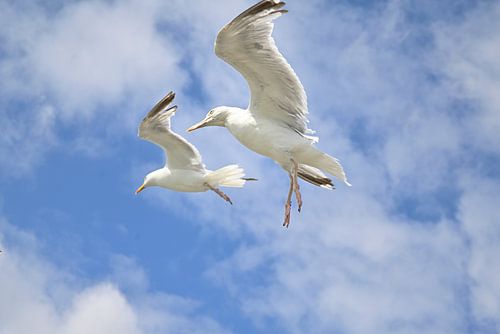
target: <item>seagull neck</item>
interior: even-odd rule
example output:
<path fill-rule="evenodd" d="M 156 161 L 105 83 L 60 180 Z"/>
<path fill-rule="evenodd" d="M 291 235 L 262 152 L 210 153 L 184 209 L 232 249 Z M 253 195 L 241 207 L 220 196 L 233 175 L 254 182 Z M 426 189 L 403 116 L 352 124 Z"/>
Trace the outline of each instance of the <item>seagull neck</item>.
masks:
<path fill-rule="evenodd" d="M 153 180 L 155 180 L 157 181 L 169 176 L 171 173 L 171 172 L 167 166 L 164 167 L 155 171 L 151 173 L 152 175 Z"/>
<path fill-rule="evenodd" d="M 241 118 L 243 112 L 245 112 L 245 110 L 240 108 L 234 107 L 225 107 L 225 112 L 226 116 L 225 118 L 225 122 L 224 126 L 226 127 L 230 124 L 234 122 L 234 120 Z"/>
<path fill-rule="evenodd" d="M 170 169 L 166 166 L 165 166 L 157 171 L 160 173 L 158 174 L 162 176 L 167 176 L 171 174 L 172 173 Z"/>

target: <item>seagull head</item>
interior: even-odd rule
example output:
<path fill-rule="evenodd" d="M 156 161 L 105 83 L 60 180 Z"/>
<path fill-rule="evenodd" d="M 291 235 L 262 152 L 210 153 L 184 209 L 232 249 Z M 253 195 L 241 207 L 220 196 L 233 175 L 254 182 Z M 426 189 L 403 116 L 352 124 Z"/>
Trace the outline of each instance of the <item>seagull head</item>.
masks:
<path fill-rule="evenodd" d="M 209 111 L 203 120 L 190 127 L 187 131 L 191 132 L 197 129 L 208 126 L 225 126 L 227 117 L 231 108 L 222 106 L 223 107 L 217 107 Z"/>
<path fill-rule="evenodd" d="M 136 196 L 138 194 L 146 188 L 159 185 L 159 181 L 163 174 L 163 170 L 161 169 L 152 172 L 146 175 L 144 179 L 143 183 L 135 192 Z"/>

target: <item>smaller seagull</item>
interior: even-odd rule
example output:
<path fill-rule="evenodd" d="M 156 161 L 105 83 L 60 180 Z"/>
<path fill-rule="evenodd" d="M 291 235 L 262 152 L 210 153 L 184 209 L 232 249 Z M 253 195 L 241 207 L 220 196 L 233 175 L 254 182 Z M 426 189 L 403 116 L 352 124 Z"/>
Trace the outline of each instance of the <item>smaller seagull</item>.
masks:
<path fill-rule="evenodd" d="M 147 174 L 142 185 L 135 191 L 136 195 L 147 187 L 156 186 L 182 192 L 203 192 L 211 190 L 231 204 L 231 199 L 217 187 L 223 186 L 228 187 L 243 187 L 246 181 L 255 180 L 251 178 L 244 178 L 244 170 L 237 165 L 229 165 L 214 171 L 207 170 L 202 162 L 202 158 L 196 147 L 181 136 L 171 130 L 170 120 L 176 111 L 177 106 L 168 107 L 175 97 L 175 93 L 171 92 L 158 102 L 142 121 L 138 130 L 138 136 L 159 146 L 164 150 L 168 161 L 164 167 Z"/>

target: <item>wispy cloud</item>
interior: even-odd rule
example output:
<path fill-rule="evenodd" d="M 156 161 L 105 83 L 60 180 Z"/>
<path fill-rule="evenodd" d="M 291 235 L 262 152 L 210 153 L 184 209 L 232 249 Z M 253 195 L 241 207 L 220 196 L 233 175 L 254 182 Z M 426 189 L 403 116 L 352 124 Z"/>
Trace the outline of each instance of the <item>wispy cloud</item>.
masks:
<path fill-rule="evenodd" d="M 180 60 L 178 51 L 170 47 L 170 36 L 159 32 L 157 26 L 165 17 L 154 2 L 146 5 L 133 0 L 119 3 L 94 2 L 79 2 L 67 4 L 57 11 L 48 13 L 41 8 L 29 8 L 25 11 L 23 5 L 8 5 L 3 20 L 12 27 L 5 32 L 3 38 L 8 40 L 6 54 L 19 56 L 14 60 L 7 58 L 4 62 L 4 68 L 12 67 L 19 68 L 22 64 L 29 90 L 36 90 L 31 94 L 42 94 L 58 107 L 58 112 L 66 116 L 83 118 L 109 109 L 104 107 L 122 105 L 124 95 L 129 97 L 128 102 L 141 97 L 145 94 L 156 94 L 164 90 L 163 86 L 182 86 L 185 79 L 185 72 L 178 67 Z M 16 74 L 2 84 L 21 86 L 17 77 L 18 71 L 9 71 L 5 72 Z M 32 29 L 19 29 L 30 22 Z"/>
<path fill-rule="evenodd" d="M 0 255 L 0 293 L 3 297 L 0 301 L 0 333 L 58 333 L 62 334 L 87 333 L 134 333 L 228 333 L 211 318 L 199 314 L 197 310 L 197 302 L 177 296 L 149 290 L 147 274 L 132 259 L 122 256 L 116 256 L 112 262 L 111 275 L 101 280 L 89 281 L 57 267 L 41 255 L 42 248 L 34 235 L 16 228 L 2 218 L 0 222 L 0 244 L 3 251 Z"/>
<path fill-rule="evenodd" d="M 288 178 L 278 167 L 242 147 L 222 129 L 205 129 L 189 137 L 200 149 L 211 169 L 230 162 L 242 163 L 248 174 L 261 180 L 231 194 L 236 205 L 232 208 L 210 194 L 174 196 L 172 192 L 144 196 L 181 213 L 205 229 L 216 229 L 237 242 L 236 250 L 205 271 L 240 303 L 241 311 L 265 331 L 271 324 L 289 332 L 396 333 L 445 333 L 496 332 L 500 327 L 500 263 L 495 259 L 500 250 L 499 221 L 495 210 L 500 192 L 499 173 L 483 167 L 499 160 L 499 69 L 498 27 L 500 6 L 493 2 L 426 2 L 390 1 L 361 7 L 348 2 L 313 1 L 288 3 L 290 13 L 276 21 L 276 41 L 305 84 L 309 97 L 312 125 L 321 137 L 320 148 L 342 159 L 354 187 L 330 192 L 303 185 L 304 209 L 300 215 L 295 212 L 290 230 L 281 230 L 282 208 Z M 89 122 L 115 119 L 115 106 L 129 108 L 120 126 L 131 131 L 140 112 L 130 106 L 148 104 L 167 89 L 178 89 L 179 112 L 173 126 L 181 131 L 217 104 L 246 106 L 248 90 L 241 76 L 211 53 L 216 30 L 252 1 L 224 2 L 200 1 L 191 9 L 182 1 L 169 2 L 168 13 L 160 2 L 73 2 L 50 14 L 35 6 L 21 14 L 14 5 L 3 3 L 1 39 L 5 40 L 0 70 L 7 80 L 0 84 L 4 96 L 27 96 L 49 111 L 43 118 L 31 117 L 35 110 L 18 119 L 9 114 L 0 129 L 18 129 L 18 133 L 1 132 L 0 152 L 34 152 L 26 165 L 43 157 L 44 147 L 54 145 L 54 132 L 60 122 L 78 127 L 86 136 L 68 143 L 88 147 Z M 40 328 L 63 329 L 91 314 L 89 303 L 116 305 L 129 330 L 150 332 L 141 319 L 155 319 L 161 328 L 180 304 L 188 306 L 171 321 L 192 333 L 203 327 L 221 329 L 214 321 L 195 314 L 203 326 L 193 326 L 190 302 L 146 292 L 139 303 L 121 286 L 142 286 L 145 275 L 126 259 L 117 260 L 117 270 L 139 273 L 131 282 L 116 283 L 116 278 L 72 289 L 65 282 L 56 294 L 62 301 L 45 292 L 60 272 L 46 266 L 47 261 L 36 258 L 32 267 L 4 257 L 12 276 L 27 289 L 16 301 L 41 315 Z M 16 125 L 26 119 L 39 124 L 40 134 L 29 132 Z M 6 318 L 10 326 L 18 326 L 27 312 Z M 30 136 L 38 138 L 40 146 L 28 146 Z M 68 314 L 59 310 L 61 305 L 72 305 Z M 130 166 L 139 180 L 143 171 Z M 14 156 L 12 167 L 23 162 Z M 151 313 L 160 304 L 160 313 Z M 100 140 L 89 142 L 99 147 Z"/>
<path fill-rule="evenodd" d="M 3 43 L 0 55 L 2 121 L 1 128 L 10 130 L 8 134 L 3 134 L 0 148 L 8 152 L 19 152 L 19 156 L 13 156 L 8 165 L 1 163 L 6 171 L 14 166 L 19 170 L 24 170 L 36 162 L 57 138 L 56 129 L 47 125 L 44 109 L 52 109 L 52 119 L 61 121 L 62 126 L 75 125 L 93 134 L 99 129 L 106 128 L 107 132 L 125 128 L 131 130 L 144 107 L 144 102 L 162 95 L 167 89 L 177 89 L 183 87 L 186 81 L 186 71 L 180 67 L 180 53 L 172 47 L 170 33 L 160 32 L 158 26 L 169 17 L 160 4 L 151 1 L 148 5 L 131 0 L 119 3 L 99 2 L 69 2 L 56 9 L 49 10 L 42 5 L 36 4 L 2 2 L 0 39 Z M 25 123 L 29 118 L 32 131 L 26 132 L 17 123 Z M 21 115 L 17 115 L 20 103 L 24 109 Z M 32 144 L 39 141 L 39 146 Z"/>
<path fill-rule="evenodd" d="M 26 108 L 38 108 L 34 114 L 26 113 L 28 114 L 14 115 L 15 111 L 0 112 L 2 119 L 0 122 L 0 155 L 2 159 L 0 163 L 0 172 L 2 176 L 19 176 L 32 171 L 32 167 L 42 159 L 48 150 L 56 145 L 56 139 L 54 134 L 55 128 L 55 113 L 52 107 L 45 105 L 36 105 L 34 106 L 26 106 Z M 8 108 L 5 104 L 0 103 L 0 107 Z"/>
<path fill-rule="evenodd" d="M 499 30 L 500 6 L 493 2 L 484 4 L 477 9 L 464 15 L 466 19 L 453 25 L 435 25 L 437 51 L 436 55 L 438 66 L 447 79 L 448 90 L 458 99 L 471 102 L 473 108 L 463 111 L 468 122 L 466 127 L 468 139 L 478 150 L 493 151 L 497 153 L 500 151 L 498 136 L 500 132 L 500 118 L 498 114 L 500 103 L 500 97 L 497 92 L 500 88 L 500 81 L 499 77 L 500 69 L 500 36 L 494 32 Z M 478 133 L 477 129 L 482 129 Z"/>
<path fill-rule="evenodd" d="M 496 332 L 500 327 L 500 277 L 500 261 L 496 255 L 500 249 L 500 219 L 495 205 L 500 199 L 500 183 L 496 180 L 486 179 L 478 180 L 475 176 L 464 178 L 463 184 L 470 190 L 465 192 L 460 204 L 460 216 L 462 227 L 470 247 L 466 263 L 467 269 L 470 279 L 470 283 L 472 311 L 478 328 L 484 332 Z"/>

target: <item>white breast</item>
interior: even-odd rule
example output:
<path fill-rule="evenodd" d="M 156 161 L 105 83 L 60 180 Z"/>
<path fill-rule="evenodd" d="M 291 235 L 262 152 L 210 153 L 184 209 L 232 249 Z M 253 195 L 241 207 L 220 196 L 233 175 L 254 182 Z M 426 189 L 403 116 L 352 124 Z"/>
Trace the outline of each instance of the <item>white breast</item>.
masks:
<path fill-rule="evenodd" d="M 203 192 L 207 190 L 206 186 L 204 185 L 205 181 L 205 174 L 197 171 L 189 170 L 177 170 L 173 169 L 168 177 L 163 179 L 160 185 L 162 187 L 173 190 L 183 192 Z"/>
<path fill-rule="evenodd" d="M 232 115 L 228 118 L 226 126 L 231 133 L 246 147 L 257 153 L 270 158 L 281 164 L 288 163 L 293 154 L 296 149 L 305 145 L 311 145 L 308 140 L 284 125 L 280 125 L 266 118 L 258 118 L 247 112 L 241 112 L 234 116 Z"/>

